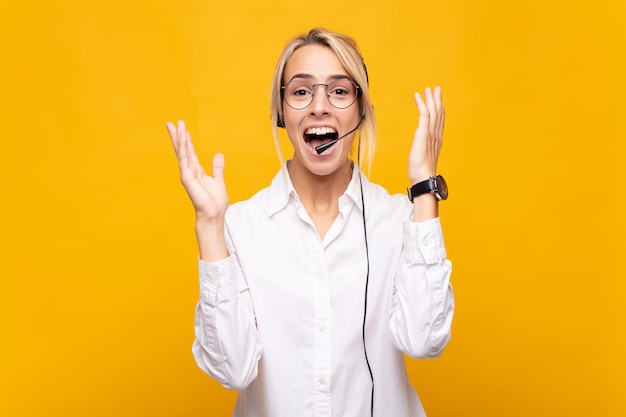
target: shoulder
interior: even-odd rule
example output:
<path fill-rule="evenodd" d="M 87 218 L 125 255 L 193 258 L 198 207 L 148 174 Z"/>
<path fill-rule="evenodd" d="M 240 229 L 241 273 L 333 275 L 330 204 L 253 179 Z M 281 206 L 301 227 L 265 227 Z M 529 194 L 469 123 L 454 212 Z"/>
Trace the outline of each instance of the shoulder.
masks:
<path fill-rule="evenodd" d="M 249 215 L 253 212 L 257 212 L 259 213 L 263 212 L 267 213 L 269 210 L 271 198 L 270 197 L 270 186 L 257 191 L 253 196 L 246 200 L 239 201 L 229 205 L 226 214 L 227 220 L 244 216 Z"/>
<path fill-rule="evenodd" d="M 271 216 L 274 212 L 278 211 L 287 204 L 289 197 L 289 185 L 288 180 L 285 176 L 285 172 L 282 168 L 274 177 L 270 185 L 257 192 L 251 198 L 234 203 L 230 205 L 226 213 L 226 220 L 252 215 L 257 216 L 267 217 Z"/>
<path fill-rule="evenodd" d="M 369 209 L 382 215 L 389 215 L 410 216 L 412 209 L 412 205 L 406 195 L 397 193 L 398 194 L 391 194 L 382 185 L 365 180 L 363 184 L 363 190 L 365 198 L 366 210 L 368 209 L 367 205 L 370 205 Z"/>

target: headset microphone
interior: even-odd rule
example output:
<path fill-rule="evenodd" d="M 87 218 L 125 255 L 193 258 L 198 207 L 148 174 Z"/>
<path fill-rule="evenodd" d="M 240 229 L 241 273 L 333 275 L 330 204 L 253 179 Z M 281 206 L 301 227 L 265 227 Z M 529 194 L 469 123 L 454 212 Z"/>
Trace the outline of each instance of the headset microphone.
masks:
<path fill-rule="evenodd" d="M 315 147 L 315 149 L 318 155 L 323 153 L 324 152 L 329 148 L 348 135 L 352 133 L 357 130 L 361 123 L 364 118 L 364 115 L 362 115 L 357 126 L 343 135 L 331 141 Z"/>

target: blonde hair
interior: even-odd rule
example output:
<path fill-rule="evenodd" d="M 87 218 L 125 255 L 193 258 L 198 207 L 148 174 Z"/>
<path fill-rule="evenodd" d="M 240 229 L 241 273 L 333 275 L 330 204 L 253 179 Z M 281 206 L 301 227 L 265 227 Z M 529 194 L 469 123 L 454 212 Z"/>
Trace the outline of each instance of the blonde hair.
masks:
<path fill-rule="evenodd" d="M 320 45 L 330 48 L 335 54 L 353 81 L 360 86 L 362 93 L 358 100 L 362 119 L 359 131 L 359 165 L 363 168 L 363 161 L 370 168 L 375 149 L 376 121 L 373 107 L 370 100 L 369 93 L 368 76 L 363 59 L 354 40 L 346 35 L 331 32 L 322 28 L 314 28 L 307 33 L 296 37 L 288 42 L 279 58 L 274 74 L 271 89 L 271 117 L 273 129 L 273 134 L 280 162 L 283 162 L 278 133 L 278 122 L 284 120 L 281 91 L 284 82 L 283 78 L 284 70 L 289 59 L 298 48 L 308 45 Z"/>

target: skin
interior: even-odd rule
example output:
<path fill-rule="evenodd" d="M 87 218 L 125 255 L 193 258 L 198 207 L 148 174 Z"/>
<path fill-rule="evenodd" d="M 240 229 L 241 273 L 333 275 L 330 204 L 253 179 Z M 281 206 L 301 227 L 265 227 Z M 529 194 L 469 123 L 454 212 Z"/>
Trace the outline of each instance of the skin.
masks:
<path fill-rule="evenodd" d="M 322 239 L 338 214 L 338 200 L 345 190 L 351 178 L 352 173 L 351 162 L 348 157 L 356 133 L 352 133 L 338 142 L 327 151 L 318 156 L 304 138 L 304 133 L 308 127 L 331 126 L 341 135 L 351 130 L 359 123 L 360 112 L 357 101 L 346 109 L 337 109 L 330 104 L 325 95 L 323 87 L 316 87 L 313 103 L 305 109 L 299 111 L 284 105 L 285 127 L 294 150 L 288 169 L 293 185 Z M 224 221 L 228 200 L 224 176 L 225 159 L 221 153 L 215 154 L 212 164 L 212 175 L 208 176 L 198 159 L 189 133 L 183 121 L 179 121 L 177 125 L 168 122 L 166 126 L 178 159 L 181 181 L 196 211 L 196 234 L 198 242 L 200 259 L 209 262 L 221 260 L 229 256 L 224 237 Z M 433 92 L 429 87 L 425 89 L 423 98 L 418 92 L 414 95 L 420 116 L 408 159 L 408 175 L 411 185 L 436 175 L 437 163 L 441 149 L 445 115 L 440 87 L 436 87 Z M 287 63 L 284 73 L 285 83 L 297 75 L 309 78 L 313 84 L 326 83 L 333 77 L 348 75 L 335 55 L 329 48 L 318 45 L 308 45 L 297 49 Z M 424 221 L 438 216 L 438 202 L 432 194 L 424 194 L 414 199 L 413 221 Z"/>
<path fill-rule="evenodd" d="M 345 109 L 338 109 L 332 106 L 324 93 L 324 87 L 316 87 L 312 103 L 304 110 L 295 110 L 288 106 L 284 106 L 284 115 L 285 127 L 294 149 L 293 157 L 289 165 L 289 171 L 292 182 L 301 200 L 322 239 L 338 214 L 338 200 L 347 187 L 352 175 L 351 163 L 348 157 L 356 132 L 347 136 L 320 155 L 304 139 L 304 134 L 307 128 L 328 126 L 333 128 L 341 135 L 349 131 L 359 123 L 359 108 L 357 102 Z M 285 67 L 284 76 L 285 84 L 295 77 L 308 78 L 311 83 L 330 83 L 333 77 L 348 77 L 348 74 L 332 51 L 328 48 L 317 45 L 307 45 L 296 50 Z"/>

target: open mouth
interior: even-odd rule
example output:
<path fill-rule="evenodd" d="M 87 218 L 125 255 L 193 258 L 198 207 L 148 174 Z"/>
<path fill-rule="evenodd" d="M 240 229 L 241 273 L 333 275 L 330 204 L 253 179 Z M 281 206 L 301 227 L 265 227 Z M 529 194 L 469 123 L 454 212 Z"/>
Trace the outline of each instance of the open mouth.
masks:
<path fill-rule="evenodd" d="M 330 127 L 313 127 L 306 130 L 304 134 L 304 139 L 308 146 L 312 148 L 319 146 L 334 140 L 338 138 L 338 134 L 336 130 Z"/>

